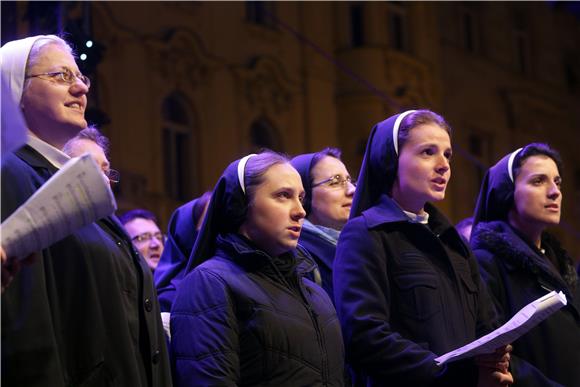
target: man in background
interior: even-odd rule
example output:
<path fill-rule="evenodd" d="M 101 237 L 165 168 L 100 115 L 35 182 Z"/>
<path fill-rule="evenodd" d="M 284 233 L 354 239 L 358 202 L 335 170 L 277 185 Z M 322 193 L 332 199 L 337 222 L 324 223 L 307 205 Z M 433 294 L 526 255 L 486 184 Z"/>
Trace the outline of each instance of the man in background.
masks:
<path fill-rule="evenodd" d="M 158 226 L 156 216 L 151 212 L 144 209 L 134 209 L 123 214 L 120 219 L 135 246 L 139 251 L 146 261 L 151 270 L 155 271 L 164 248 L 165 237 Z"/>

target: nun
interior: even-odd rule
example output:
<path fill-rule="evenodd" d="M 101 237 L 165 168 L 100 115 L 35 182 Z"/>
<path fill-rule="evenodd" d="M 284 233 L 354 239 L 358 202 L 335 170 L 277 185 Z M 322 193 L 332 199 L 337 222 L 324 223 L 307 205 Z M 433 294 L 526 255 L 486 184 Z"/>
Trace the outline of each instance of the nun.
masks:
<path fill-rule="evenodd" d="M 312 256 L 319 268 L 322 286 L 332 299 L 333 296 L 332 275 L 332 267 L 335 255 L 337 242 L 341 231 L 349 218 L 355 186 L 347 169 L 340 157 L 342 152 L 336 148 L 326 148 L 319 152 L 299 155 L 292 159 L 291 163 L 300 174 L 305 191 L 305 196 L 303 204 L 306 214 L 299 242 Z"/>
<path fill-rule="evenodd" d="M 343 331 L 347 358 L 356 385 L 375 386 L 458 386 L 503 385 L 513 382 L 509 370 L 509 348 L 502 348 L 475 361 L 468 359 L 440 367 L 433 361 L 436 357 L 474 340 L 491 329 L 490 318 L 491 304 L 483 289 L 476 262 L 468 247 L 444 215 L 430 203 L 443 200 L 450 177 L 451 143 L 451 128 L 441 116 L 428 110 L 411 110 L 391 117 L 377 124 L 371 131 L 360 173 L 350 218 L 340 235 L 333 269 L 334 275 L 335 303 Z"/>
<path fill-rule="evenodd" d="M 471 245 L 479 263 L 482 276 L 488 287 L 502 323 L 510 319 L 516 312 L 529 303 L 553 290 L 564 293 L 567 299 L 566 305 L 527 334 L 514 342 L 513 374 L 519 386 L 580 386 L 580 287 L 573 260 L 555 237 L 546 231 L 547 227 L 557 226 L 560 221 L 562 202 L 562 161 L 557 151 L 542 143 L 532 143 L 507 155 L 488 170 L 485 176 L 475 210 Z"/>
<path fill-rule="evenodd" d="M 34 263 L 22 267 L 2 296 L 2 386 L 171 386 L 170 365 L 151 273 L 146 263 L 136 250 L 117 218 L 112 215 L 79 229 L 40 252 L 40 257 Z M 76 136 L 87 124 L 84 115 L 91 81 L 80 72 L 68 42 L 54 35 L 41 35 L 8 42 L 0 49 L 1 75 L 11 91 L 1 96 L 9 99 L 21 109 L 27 128 L 26 145 L 5 157 L 1 172 L 1 216 L 3 221 L 29 198 L 70 159 L 62 150 L 65 143 Z"/>
<path fill-rule="evenodd" d="M 240 385 L 281 386 L 344 386 L 344 352 L 340 327 L 332 302 L 324 290 L 304 277 L 311 265 L 297 245 L 305 214 L 302 204 L 304 191 L 299 175 L 284 156 L 268 151 L 255 155 L 249 155 L 229 165 L 214 189 L 205 219 L 187 266 L 185 276 L 179 285 L 171 313 L 171 349 L 175 367 L 175 381 L 178 386 Z"/>
<path fill-rule="evenodd" d="M 190 201 L 176 209 L 169 220 L 167 240 L 165 246 L 154 275 L 162 315 L 170 312 L 177 286 L 183 277 L 183 274 L 194 244 L 203 221 L 211 195 L 211 191 L 207 191 L 201 196 Z"/>

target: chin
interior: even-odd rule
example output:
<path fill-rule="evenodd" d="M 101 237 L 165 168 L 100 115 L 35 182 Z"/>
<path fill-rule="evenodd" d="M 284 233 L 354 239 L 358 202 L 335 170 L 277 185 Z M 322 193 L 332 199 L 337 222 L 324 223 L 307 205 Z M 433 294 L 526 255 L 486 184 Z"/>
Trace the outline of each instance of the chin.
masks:
<path fill-rule="evenodd" d="M 429 202 L 436 202 L 441 201 L 445 199 L 445 192 L 433 192 L 427 200 Z"/>

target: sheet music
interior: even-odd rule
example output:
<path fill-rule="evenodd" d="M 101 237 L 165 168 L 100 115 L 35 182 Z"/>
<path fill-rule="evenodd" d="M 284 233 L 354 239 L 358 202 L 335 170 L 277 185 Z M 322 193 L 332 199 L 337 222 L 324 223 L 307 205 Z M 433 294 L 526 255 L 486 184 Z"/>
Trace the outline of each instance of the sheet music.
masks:
<path fill-rule="evenodd" d="M 465 358 L 493 352 L 500 347 L 512 343 L 542 321 L 567 304 L 566 296 L 561 292 L 552 291 L 546 295 L 530 303 L 513 316 L 509 321 L 494 331 L 464 346 L 443 355 L 435 359 L 436 363 L 440 365 Z"/>
<path fill-rule="evenodd" d="M 29 254 L 46 248 L 82 227 L 111 214 L 116 210 L 116 204 L 112 191 L 101 170 L 89 154 L 85 154 L 80 157 L 71 159 L 54 175 L 45 183 L 22 205 L 0 225 L 0 234 L 3 247 L 9 257 L 25 258 Z M 2 184 L 11 184 L 7 180 Z"/>

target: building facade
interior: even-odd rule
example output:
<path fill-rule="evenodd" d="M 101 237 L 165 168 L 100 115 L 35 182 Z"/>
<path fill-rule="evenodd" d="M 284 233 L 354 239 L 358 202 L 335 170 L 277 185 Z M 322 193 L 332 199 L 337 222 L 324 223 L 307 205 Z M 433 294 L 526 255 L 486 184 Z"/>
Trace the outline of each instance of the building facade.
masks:
<path fill-rule="evenodd" d="M 578 132 L 580 125 L 580 20 L 564 6 L 553 3 L 445 2 L 77 2 L 56 4 L 57 17 L 43 27 L 68 26 L 72 20 L 99 47 L 99 59 L 90 69 L 93 85 L 89 99 L 96 121 L 111 140 L 111 160 L 123 176 L 116 192 L 121 210 L 144 206 L 158 213 L 164 225 L 175 207 L 213 187 L 222 170 L 234 159 L 263 147 L 294 154 L 319 150 L 328 145 L 341 147 L 344 159 L 354 177 L 358 173 L 368 134 L 374 123 L 407 108 L 428 108 L 443 114 L 454 128 L 453 176 L 442 209 L 454 222 L 471 215 L 485 169 L 506 153 L 532 140 L 547 142 L 559 150 L 565 162 L 563 226 L 555 231 L 576 259 L 580 258 L 580 158 Z M 3 4 L 3 26 L 19 37 L 38 32 L 43 17 L 31 15 L 31 3 Z M 4 18 L 13 14 L 14 20 L 6 26 Z"/>

